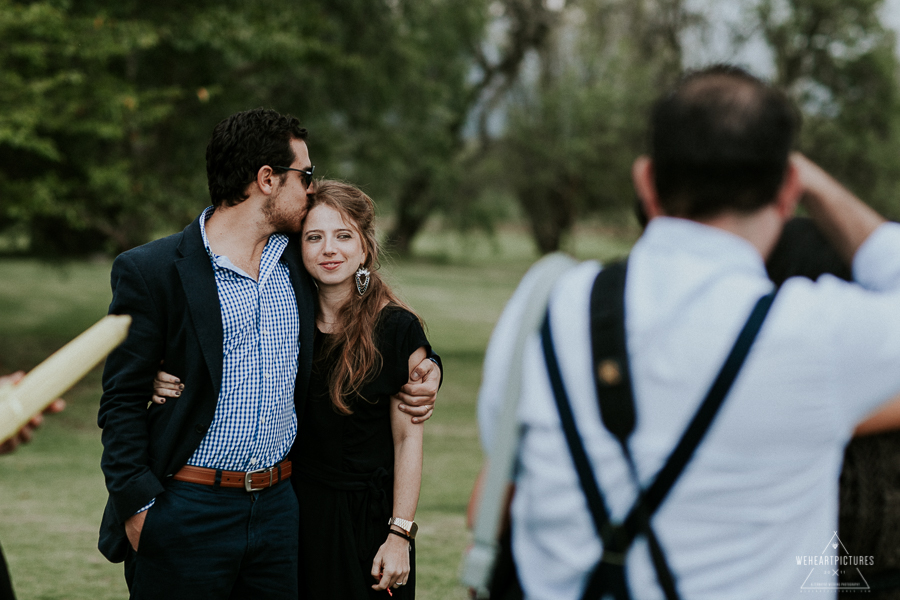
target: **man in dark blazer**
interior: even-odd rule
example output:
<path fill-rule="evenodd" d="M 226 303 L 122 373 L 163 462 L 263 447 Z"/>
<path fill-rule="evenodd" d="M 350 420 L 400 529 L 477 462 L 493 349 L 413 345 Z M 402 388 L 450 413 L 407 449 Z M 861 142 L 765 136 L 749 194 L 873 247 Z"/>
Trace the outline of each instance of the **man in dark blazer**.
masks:
<path fill-rule="evenodd" d="M 285 460 L 296 433 L 312 362 L 314 315 L 313 283 L 302 266 L 297 235 L 306 212 L 307 194 L 314 191 L 305 131 L 296 119 L 260 108 L 231 116 L 217 126 L 207 149 L 207 169 L 212 205 L 182 232 L 121 254 L 113 264 L 111 313 L 132 315 L 133 323 L 128 338 L 107 360 L 98 423 L 103 429 L 103 468 L 109 495 L 100 530 L 99 550 L 112 562 L 125 561 L 125 573 L 132 598 L 296 598 L 297 504 L 291 485 L 278 485 L 290 477 L 290 460 Z M 407 413 L 429 416 L 441 373 L 431 360 L 419 366 L 422 382 L 407 391 L 421 397 Z M 162 360 L 169 372 L 190 384 L 180 396 L 161 405 L 150 403 L 152 380 Z"/>

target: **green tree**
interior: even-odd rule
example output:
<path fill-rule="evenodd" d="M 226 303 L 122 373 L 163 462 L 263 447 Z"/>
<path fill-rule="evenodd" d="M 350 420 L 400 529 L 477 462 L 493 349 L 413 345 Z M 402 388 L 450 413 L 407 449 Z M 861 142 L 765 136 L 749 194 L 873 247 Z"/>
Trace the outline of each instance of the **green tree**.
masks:
<path fill-rule="evenodd" d="M 0 93 L 0 155 L 5 158 L 0 169 L 0 232 L 21 231 L 31 238 L 32 249 L 51 253 L 120 251 L 183 224 L 200 210 L 206 197 L 203 151 L 214 123 L 236 111 L 263 105 L 297 115 L 311 131 L 310 146 L 320 173 L 357 180 L 380 199 L 400 196 L 422 172 L 431 180 L 451 163 L 453 121 L 461 114 L 459 93 L 470 67 L 470 50 L 481 38 L 487 8 L 483 0 L 320 0 L 302 3 L 217 1 L 153 2 L 96 0 L 28 2 L 0 0 L 0 75 L 7 84 Z"/>
<path fill-rule="evenodd" d="M 426 20 L 461 21 L 457 27 L 446 29 L 449 34 L 434 40 L 423 48 L 420 65 L 424 73 L 442 73 L 441 78 L 425 78 L 433 82 L 427 89 L 442 100 L 429 103 L 413 94 L 403 94 L 401 100 L 405 129 L 400 131 L 404 143 L 398 146 L 398 155 L 403 156 L 405 167 L 396 196 L 395 223 L 388 237 L 389 244 L 400 254 L 408 253 L 412 242 L 430 216 L 440 210 L 458 224 L 468 226 L 486 214 L 478 204 L 478 185 L 482 183 L 483 163 L 492 160 L 487 120 L 492 110 L 515 84 L 526 56 L 544 44 L 557 21 L 557 11 L 549 9 L 545 0 L 498 0 L 491 2 L 471 0 L 462 11 L 463 2 L 447 4 L 439 15 L 434 7 L 419 16 Z M 435 35 L 426 25 L 421 31 Z M 489 22 L 488 9 L 494 14 Z"/>
<path fill-rule="evenodd" d="M 634 198 L 630 177 L 630 163 L 643 151 L 647 109 L 660 91 L 680 75 L 681 67 L 681 30 L 698 22 L 697 15 L 688 12 L 680 0 L 636 1 L 586 0 L 568 5 L 560 27 L 536 55 L 536 74 L 518 85 L 507 106 L 507 127 L 499 145 L 505 182 L 517 198 L 541 253 L 556 251 L 578 217 L 592 213 L 607 213 L 630 206 Z"/>
<path fill-rule="evenodd" d="M 154 45 L 158 40 L 152 29 L 140 22 L 110 23 L 101 16 L 81 17 L 69 14 L 67 4 L 59 2 L 16 3 L 0 0 L 0 88 L 0 230 L 16 226 L 30 233 L 36 249 L 61 252 L 74 250 L 89 251 L 104 249 L 106 239 L 125 244 L 130 220 L 153 216 L 140 207 L 128 216 L 117 210 L 119 199 L 139 184 L 123 151 L 134 139 L 134 132 L 157 122 L 167 114 L 171 89 L 140 90 L 109 70 L 111 64 L 127 65 L 127 57 L 134 51 Z"/>
<path fill-rule="evenodd" d="M 823 166 L 878 209 L 894 218 L 900 217 L 900 86 L 894 34 L 878 20 L 883 0 L 789 0 L 777 3 L 772 0 L 762 0 L 756 9 L 764 34 L 774 53 L 778 83 L 788 89 L 801 108 L 804 119 L 799 148 Z"/>

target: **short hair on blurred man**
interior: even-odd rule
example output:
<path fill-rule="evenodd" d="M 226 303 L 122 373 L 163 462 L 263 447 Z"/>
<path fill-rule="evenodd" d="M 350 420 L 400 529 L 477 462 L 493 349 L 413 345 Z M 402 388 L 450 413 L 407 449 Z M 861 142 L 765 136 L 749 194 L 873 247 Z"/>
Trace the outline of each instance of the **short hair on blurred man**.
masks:
<path fill-rule="evenodd" d="M 740 68 L 727 65 L 717 65 L 686 75 L 672 92 L 660 99 L 653 108 L 650 125 L 650 152 L 654 167 L 654 177 L 661 207 L 667 215 L 693 219 L 703 219 L 730 210 L 749 214 L 773 201 L 787 170 L 789 156 L 799 125 L 799 113 L 784 93 Z"/>

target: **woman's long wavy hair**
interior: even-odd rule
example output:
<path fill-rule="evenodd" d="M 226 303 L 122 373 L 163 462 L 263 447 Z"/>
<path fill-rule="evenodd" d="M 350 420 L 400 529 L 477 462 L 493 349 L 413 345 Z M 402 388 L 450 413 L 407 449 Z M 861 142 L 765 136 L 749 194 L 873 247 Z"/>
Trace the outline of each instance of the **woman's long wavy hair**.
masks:
<path fill-rule="evenodd" d="M 374 228 L 375 206 L 371 198 L 353 185 L 333 180 L 319 180 L 316 184 L 309 206 L 310 211 L 318 205 L 326 205 L 339 211 L 347 222 L 356 228 L 360 236 L 366 258 L 363 266 L 371 272 L 368 290 L 361 296 L 354 290 L 349 299 L 338 311 L 334 330 L 327 340 L 319 358 L 323 359 L 337 357 L 329 371 L 328 384 L 331 400 L 336 410 L 343 414 L 352 414 L 352 402 L 359 394 L 363 385 L 377 377 L 382 367 L 382 357 L 376 346 L 374 332 L 382 309 L 390 305 L 401 307 L 412 312 L 391 290 L 379 275 L 379 247 Z"/>

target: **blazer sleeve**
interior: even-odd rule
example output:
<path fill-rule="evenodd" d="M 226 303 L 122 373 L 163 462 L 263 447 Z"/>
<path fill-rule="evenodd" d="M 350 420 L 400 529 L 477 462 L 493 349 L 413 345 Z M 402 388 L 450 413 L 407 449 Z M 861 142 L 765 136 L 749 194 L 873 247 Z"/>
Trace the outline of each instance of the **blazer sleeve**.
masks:
<path fill-rule="evenodd" d="M 113 265 L 111 279 L 113 297 L 109 310 L 109 314 L 127 314 L 133 318 L 127 339 L 108 356 L 103 373 L 103 390 L 97 424 L 103 429 L 102 436 L 103 449 L 101 464 L 116 521 L 122 523 L 148 502 L 164 491 L 162 484 L 150 470 L 149 441 L 147 407 L 150 400 L 153 379 L 164 354 L 164 322 L 158 302 L 132 257 L 128 253 L 118 256 Z"/>

